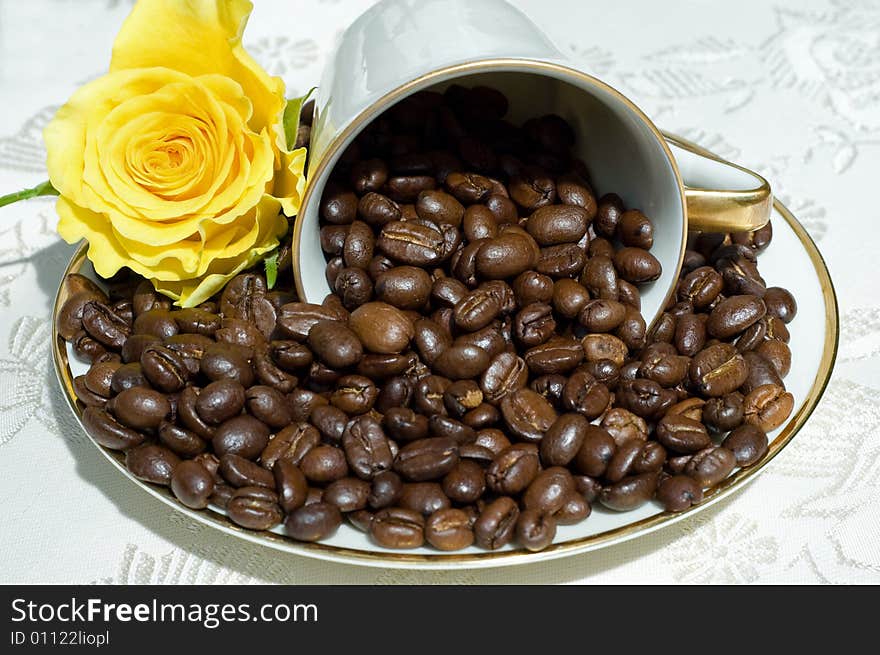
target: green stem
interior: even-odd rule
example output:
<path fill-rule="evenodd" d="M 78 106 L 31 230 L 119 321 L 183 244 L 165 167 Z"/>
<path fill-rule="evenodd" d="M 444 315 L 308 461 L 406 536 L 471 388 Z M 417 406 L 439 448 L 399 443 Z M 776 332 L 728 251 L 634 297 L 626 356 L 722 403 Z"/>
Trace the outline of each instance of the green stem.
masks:
<path fill-rule="evenodd" d="M 59 195 L 58 191 L 52 186 L 51 182 L 45 181 L 32 188 L 23 190 L 2 196 L 0 196 L 0 207 L 6 206 L 16 202 L 40 196 Z"/>

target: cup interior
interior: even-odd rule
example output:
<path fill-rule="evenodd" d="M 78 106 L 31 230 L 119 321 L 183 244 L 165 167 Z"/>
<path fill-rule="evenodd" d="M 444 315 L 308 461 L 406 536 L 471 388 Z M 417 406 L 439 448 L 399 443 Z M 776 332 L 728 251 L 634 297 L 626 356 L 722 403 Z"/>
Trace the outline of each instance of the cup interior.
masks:
<path fill-rule="evenodd" d="M 491 70 L 440 73 L 420 85 L 408 87 L 407 92 L 394 98 L 395 102 L 419 90 L 428 89 L 442 91 L 452 83 L 468 86 L 487 85 L 502 91 L 509 99 L 508 120 L 517 125 L 530 118 L 550 113 L 558 114 L 570 123 L 577 135 L 574 150 L 586 163 L 597 197 L 612 192 L 621 196 L 627 208 L 638 208 L 654 222 L 655 232 L 652 254 L 661 262 L 663 270 L 660 279 L 641 287 L 642 313 L 649 324 L 660 314 L 674 288 L 683 255 L 686 233 L 684 198 L 678 172 L 664 139 L 649 120 L 629 101 L 607 85 L 574 70 L 553 66 L 539 67 L 511 62 L 502 67 L 486 65 Z M 326 161 L 314 168 L 315 174 L 309 183 L 311 187 L 299 217 L 294 246 L 300 291 L 306 301 L 320 303 L 330 290 L 324 275 L 325 260 L 319 241 L 319 208 L 321 193 L 331 171 L 344 149 L 370 121 L 395 103 L 375 109 L 368 118 L 349 131 L 326 151 Z"/>

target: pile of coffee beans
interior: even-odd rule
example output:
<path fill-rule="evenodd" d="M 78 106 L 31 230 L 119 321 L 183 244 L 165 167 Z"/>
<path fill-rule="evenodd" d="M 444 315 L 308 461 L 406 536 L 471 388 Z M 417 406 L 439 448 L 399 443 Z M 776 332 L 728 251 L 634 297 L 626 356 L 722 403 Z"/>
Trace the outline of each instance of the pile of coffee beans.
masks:
<path fill-rule="evenodd" d="M 796 314 L 796 301 L 785 288 L 767 287 L 757 268 L 757 255 L 771 241 L 771 225 L 749 234 L 692 234 L 674 297 L 649 331 L 640 312 L 640 287 L 660 277 L 661 265 L 650 253 L 655 230 L 649 218 L 612 193 L 596 198 L 584 164 L 571 155 L 575 133 L 558 115 L 535 118 L 516 128 L 504 119 L 508 100 L 493 88 L 452 86 L 443 94 L 423 92 L 403 100 L 365 129 L 338 162 L 320 205 L 327 280 L 333 290 L 320 305 L 297 301 L 288 278 L 272 292 L 257 271 L 235 277 L 218 297 L 194 309 L 177 310 L 134 275 L 110 281 L 108 293 L 77 274 L 66 279 L 69 296 L 58 317 L 59 331 L 92 366 L 74 381 L 87 429 L 102 446 L 125 451 L 127 467 L 140 479 L 169 487 L 188 508 L 221 507 L 238 526 L 263 531 L 281 524 L 292 539 L 312 542 L 332 536 L 344 518 L 386 548 L 497 549 L 512 543 L 536 551 L 553 543 L 557 526 L 577 523 L 590 516 L 594 503 L 613 511 L 631 510 L 655 498 L 668 512 L 686 510 L 734 470 L 756 464 L 768 450 L 767 433 L 785 422 L 795 402 L 783 383 L 791 362 L 786 325 Z"/>

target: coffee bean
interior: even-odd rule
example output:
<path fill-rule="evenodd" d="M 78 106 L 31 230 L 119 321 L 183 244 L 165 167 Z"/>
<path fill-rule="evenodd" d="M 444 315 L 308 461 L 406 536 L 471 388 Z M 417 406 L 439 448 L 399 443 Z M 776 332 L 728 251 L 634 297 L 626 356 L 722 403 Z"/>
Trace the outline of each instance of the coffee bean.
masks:
<path fill-rule="evenodd" d="M 558 417 L 556 412 L 547 400 L 537 393 L 527 388 L 522 388 L 507 394 L 502 400 L 500 405 L 503 417 L 508 428 L 512 433 L 522 440 L 534 443 L 540 442 L 544 434 Z"/>
<path fill-rule="evenodd" d="M 278 432 L 261 453 L 260 458 L 262 465 L 271 471 L 279 460 L 289 460 L 295 464 L 300 465 L 305 455 L 320 444 L 320 435 L 317 429 L 306 423 L 295 423 Z"/>
<path fill-rule="evenodd" d="M 144 443 L 126 451 L 125 463 L 128 470 L 138 479 L 165 486 L 170 485 L 174 468 L 180 463 L 180 459 L 168 449 L 154 443 Z"/>
<path fill-rule="evenodd" d="M 442 488 L 444 492 L 454 503 L 469 503 L 476 502 L 484 493 L 486 486 L 486 477 L 482 466 L 473 461 L 466 459 L 462 459 L 446 474 L 442 481 Z"/>
<path fill-rule="evenodd" d="M 300 507 L 289 513 L 285 520 L 285 529 L 288 535 L 298 541 L 313 542 L 328 538 L 334 534 L 342 522 L 342 517 L 339 509 L 333 504 L 326 502 L 319 502 Z"/>
<path fill-rule="evenodd" d="M 622 340 L 615 336 L 606 334 L 587 334 L 583 339 L 581 343 L 585 356 L 588 361 L 594 361 L 605 359 L 615 362 L 618 366 L 622 366 L 628 354 L 628 349 L 626 345 Z"/>
<path fill-rule="evenodd" d="M 308 493 L 308 483 L 305 476 L 297 465 L 289 459 L 280 459 L 275 464 L 272 470 L 279 503 L 284 512 L 289 513 L 306 504 Z"/>
<path fill-rule="evenodd" d="M 774 384 L 767 384 L 756 387 L 745 396 L 744 403 L 744 421 L 749 424 L 755 425 L 766 433 L 771 431 L 782 425 L 792 412 L 794 405 L 794 397 L 781 386 Z"/>
<path fill-rule="evenodd" d="M 217 344 L 207 347 L 200 363 L 200 372 L 213 382 L 222 379 L 230 379 L 238 381 L 242 386 L 246 388 L 252 385 L 254 380 L 254 373 L 246 349 L 228 344 Z M 154 349 L 148 349 L 145 354 Z M 144 364 L 142 355 L 142 365 Z"/>
<path fill-rule="evenodd" d="M 470 526 L 470 520 L 468 515 L 460 509 L 447 508 L 439 510 L 428 517 L 425 526 L 425 539 L 433 546 L 439 550 L 446 551 L 460 550 L 469 546 L 474 542 L 474 533 Z"/>
<path fill-rule="evenodd" d="M 797 304 L 793 296 L 788 290 L 781 287 L 768 287 L 762 299 L 765 304 L 767 310 L 767 314 L 780 320 L 786 324 L 791 322 L 794 318 L 797 312 Z"/>
<path fill-rule="evenodd" d="M 166 393 L 172 393 L 181 389 L 185 386 L 191 375 L 182 357 L 169 348 L 162 346 L 151 345 L 146 348 L 141 355 L 140 362 L 143 373 L 149 382 L 157 389 Z"/>
<path fill-rule="evenodd" d="M 634 209 L 623 212 L 620 216 L 616 229 L 616 233 L 618 237 L 625 246 L 649 249 L 653 246 L 653 225 L 649 219 L 639 210 Z"/>
<path fill-rule="evenodd" d="M 751 295 L 738 295 L 726 299 L 719 303 L 712 311 L 707 321 L 706 326 L 708 332 L 711 336 L 721 339 L 729 338 L 739 333 L 763 317 L 766 312 L 766 307 L 762 299 Z"/>
<path fill-rule="evenodd" d="M 580 206 L 563 204 L 546 206 L 537 209 L 526 221 L 526 229 L 541 246 L 549 246 L 560 244 L 576 243 L 585 235 L 590 218 L 587 211 Z"/>
<path fill-rule="evenodd" d="M 526 235 L 515 233 L 502 234 L 492 239 L 487 239 L 479 248 L 475 255 L 475 269 L 478 274 L 487 279 L 503 279 L 515 277 L 532 266 L 535 258 L 535 252 Z"/>
<path fill-rule="evenodd" d="M 181 462 L 174 467 L 171 479 L 171 488 L 175 496 L 185 505 L 193 509 L 202 509 L 208 506 L 212 494 L 215 486 L 212 475 L 199 463 L 190 460 Z"/>
<path fill-rule="evenodd" d="M 441 509 L 450 507 L 451 503 L 449 499 L 443 492 L 439 483 L 433 482 L 413 482 L 404 484 L 399 503 L 402 508 L 418 512 L 426 517 Z"/>
<path fill-rule="evenodd" d="M 432 286 L 431 278 L 423 269 L 411 266 L 397 266 L 384 272 L 377 277 L 374 289 L 377 299 L 401 309 L 419 309 L 427 302 Z"/>
<path fill-rule="evenodd" d="M 542 550 L 551 544 L 556 534 L 556 522 L 553 517 L 545 514 L 536 509 L 524 509 L 520 515 L 516 527 L 516 537 L 518 542 L 528 550 L 535 552 Z"/>
<path fill-rule="evenodd" d="M 656 497 L 666 511 L 677 512 L 685 510 L 692 506 L 700 503 L 703 498 L 703 490 L 693 478 L 686 475 L 676 475 L 665 479 L 658 485 Z"/>
<path fill-rule="evenodd" d="M 402 508 L 395 507 L 383 509 L 376 513 L 370 524 L 369 535 L 373 541 L 384 548 L 403 549 L 420 547 L 424 542 L 424 533 L 425 519 L 420 513 Z"/>
<path fill-rule="evenodd" d="M 344 450 L 344 458 L 342 462 L 347 461 L 353 472 L 360 478 L 369 480 L 379 473 L 392 468 L 393 458 L 387 439 L 381 426 L 376 420 L 368 415 L 363 415 L 352 420 L 346 427 L 342 437 L 342 443 Z"/>
<path fill-rule="evenodd" d="M 348 325 L 368 351 L 376 353 L 399 353 L 405 348 L 414 334 L 413 324 L 401 311 L 391 305 L 381 302 L 372 302 L 361 306 L 352 312 Z"/>
<path fill-rule="evenodd" d="M 544 514 L 554 514 L 562 508 L 568 497 L 574 490 L 574 483 L 570 472 L 565 468 L 558 466 L 554 466 L 540 472 L 530 484 L 522 496 L 523 507 L 527 510 L 536 510 Z"/>
<path fill-rule="evenodd" d="M 225 481 L 234 487 L 255 486 L 275 488 L 276 484 L 272 473 L 254 462 L 234 454 L 226 454 L 219 459 L 219 471 Z"/>
<path fill-rule="evenodd" d="M 570 413 L 562 415 L 550 426 L 540 444 L 540 451 L 541 461 L 547 466 L 565 466 L 574 459 L 581 447 L 587 432 L 588 420 L 579 414 Z"/>
<path fill-rule="evenodd" d="M 724 447 L 733 452 L 736 459 L 736 465 L 742 467 L 751 466 L 761 459 L 768 450 L 768 439 L 766 433 L 759 427 L 751 423 L 747 423 L 738 427 L 729 433 L 722 443 Z"/>
<path fill-rule="evenodd" d="M 742 423 L 744 416 L 743 395 L 738 392 L 732 392 L 721 397 L 711 398 L 707 401 L 702 413 L 702 419 L 706 426 L 720 432 L 726 432 L 737 427 Z"/>
<path fill-rule="evenodd" d="M 323 501 L 337 507 L 339 511 L 345 513 L 365 509 L 371 489 L 370 483 L 360 479 L 351 477 L 347 477 L 335 481 L 329 484 L 324 491 Z"/>
<path fill-rule="evenodd" d="M 620 276 L 627 281 L 636 284 L 648 282 L 658 279 L 662 271 L 661 263 L 649 252 L 641 248 L 625 247 L 616 252 L 614 258 L 614 264 Z"/>
<path fill-rule="evenodd" d="M 171 406 L 166 396 L 149 388 L 141 387 L 134 387 L 122 391 L 108 402 L 107 408 L 123 425 L 136 430 L 155 430 L 171 413 Z"/>
<path fill-rule="evenodd" d="M 593 477 L 600 477 L 604 475 L 610 462 L 616 453 L 617 447 L 615 441 L 607 431 L 600 427 L 591 424 L 584 427 L 582 441 L 580 446 L 574 457 L 574 466 L 578 471 Z"/>
<path fill-rule="evenodd" d="M 496 550 L 506 545 L 512 541 L 515 534 L 520 513 L 516 502 L 508 496 L 500 496 L 485 506 L 476 521 L 473 528 L 477 545 L 488 550 Z"/>
<path fill-rule="evenodd" d="M 623 408 L 613 408 L 606 412 L 601 421 L 601 425 L 612 437 L 618 446 L 622 445 L 626 441 L 632 439 L 647 440 L 648 428 L 644 419 L 636 415 L 632 412 Z"/>
<path fill-rule="evenodd" d="M 84 408 L 82 415 L 83 424 L 92 438 L 102 446 L 115 450 L 125 450 L 135 447 L 146 439 L 144 434 L 123 425 L 105 410 L 94 406 Z"/>
<path fill-rule="evenodd" d="M 449 347 L 437 356 L 433 363 L 433 367 L 436 372 L 451 379 L 463 379 L 476 377 L 482 374 L 488 367 L 490 363 L 490 355 L 481 348 L 471 345 L 457 344 Z"/>
<path fill-rule="evenodd" d="M 694 479 L 704 489 L 712 487 L 728 476 L 737 465 L 736 457 L 733 452 L 724 447 L 710 446 L 693 455 L 684 468 L 684 474 Z"/>
<path fill-rule="evenodd" d="M 680 454 L 691 454 L 708 447 L 711 443 L 708 433 L 702 423 L 680 415 L 666 415 L 658 423 L 656 429 L 657 438 L 663 446 Z"/>
<path fill-rule="evenodd" d="M 349 468 L 346 462 L 346 453 L 341 449 L 334 446 L 319 445 L 307 451 L 300 463 L 300 468 L 305 476 L 310 482 L 325 483 L 340 479 L 347 475 Z"/>
<path fill-rule="evenodd" d="M 723 396 L 735 390 L 744 383 L 748 375 L 748 366 L 743 358 L 732 345 L 725 343 L 715 343 L 696 354 L 691 361 L 689 369 L 690 380 L 699 390 L 704 395 L 714 397 Z"/>
<path fill-rule="evenodd" d="M 500 494 L 517 494 L 526 488 L 537 475 L 540 467 L 537 448 L 532 444 L 514 444 L 499 452 L 486 472 L 487 485 L 493 491 Z"/>
<path fill-rule="evenodd" d="M 359 375 L 348 375 L 340 378 L 335 389 L 331 395 L 330 400 L 331 404 L 350 415 L 362 414 L 368 412 L 374 404 L 378 396 L 378 390 L 370 379 Z"/>
<path fill-rule="evenodd" d="M 248 459 L 256 459 L 269 442 L 269 428 L 262 422 L 248 415 L 241 415 L 229 419 L 217 426 L 212 439 L 213 451 L 220 457 L 229 453 L 239 455 Z"/>
<path fill-rule="evenodd" d="M 405 445 L 399 452 L 394 460 L 394 469 L 406 479 L 413 481 L 425 481 L 439 479 L 451 471 L 458 462 L 458 445 L 453 439 L 446 437 L 436 437 L 413 441 Z"/>
<path fill-rule="evenodd" d="M 657 486 L 658 478 L 658 473 L 645 473 L 627 477 L 603 489 L 599 496 L 599 501 L 607 508 L 616 511 L 628 511 L 642 505 L 651 499 Z"/>

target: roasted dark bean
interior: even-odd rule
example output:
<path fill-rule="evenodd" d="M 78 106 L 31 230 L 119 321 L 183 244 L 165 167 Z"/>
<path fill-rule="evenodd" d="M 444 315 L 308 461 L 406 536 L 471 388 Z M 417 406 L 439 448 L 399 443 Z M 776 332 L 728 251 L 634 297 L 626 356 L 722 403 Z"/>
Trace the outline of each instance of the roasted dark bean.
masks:
<path fill-rule="evenodd" d="M 312 542 L 327 538 L 333 535 L 341 524 L 342 517 L 336 505 L 326 502 L 319 502 L 300 507 L 289 513 L 285 520 L 285 529 L 288 535 L 299 541 Z"/>
<path fill-rule="evenodd" d="M 213 477 L 202 465 L 194 461 L 183 461 L 175 466 L 171 478 L 171 488 L 175 496 L 185 505 L 193 509 L 202 509 L 208 506 L 212 494 L 215 486 Z"/>
<path fill-rule="evenodd" d="M 656 497 L 666 511 L 677 512 L 685 510 L 692 506 L 701 502 L 703 498 L 703 490 L 693 478 L 686 475 L 677 475 L 664 479 L 658 486 Z"/>
<path fill-rule="evenodd" d="M 141 387 L 134 387 L 122 391 L 107 404 L 107 409 L 123 424 L 135 430 L 155 430 L 171 414 L 171 406 L 166 396 L 149 388 Z"/>
<path fill-rule="evenodd" d="M 781 386 L 776 384 L 765 384 L 755 388 L 746 395 L 744 401 L 744 421 L 749 424 L 753 424 L 761 429 L 766 433 L 771 431 L 782 425 L 792 412 L 794 404 L 794 397 Z"/>
<path fill-rule="evenodd" d="M 381 472 L 390 469 L 393 462 L 393 458 L 388 441 L 381 426 L 375 419 L 368 415 L 363 415 L 352 420 L 346 427 L 342 437 L 342 442 L 345 453 L 343 463 L 346 459 L 350 467 L 357 476 L 363 479 L 370 479 Z"/>
<path fill-rule="evenodd" d="M 380 302 L 372 302 L 358 307 L 351 315 L 349 319 L 349 326 L 369 352 L 389 354 L 401 352 L 408 344 L 414 333 L 412 321 L 398 309 L 386 303 Z"/>
<path fill-rule="evenodd" d="M 684 468 L 684 474 L 690 476 L 703 488 L 713 487 L 730 474 L 737 464 L 736 455 L 725 447 L 711 446 L 693 455 Z"/>
<path fill-rule="evenodd" d="M 229 419 L 217 426 L 212 439 L 214 451 L 220 457 L 229 453 L 236 454 L 249 459 L 255 459 L 266 447 L 269 441 L 269 428 L 262 422 L 251 416 L 241 415 Z"/>
<path fill-rule="evenodd" d="M 245 389 L 239 382 L 233 379 L 223 379 L 209 384 L 200 391 L 196 403 L 196 409 L 200 417 L 207 423 L 217 425 L 241 413 L 245 403 Z"/>
<path fill-rule="evenodd" d="M 377 544 L 385 548 L 403 549 L 408 548 L 419 548 L 424 542 L 424 528 L 425 520 L 421 513 L 403 508 L 395 507 L 381 510 L 375 514 L 369 528 L 369 535 Z"/>
<path fill-rule="evenodd" d="M 475 542 L 482 548 L 489 550 L 496 550 L 510 543 L 514 537 L 520 513 L 516 502 L 508 496 L 500 496 L 485 506 L 474 524 Z"/>
<path fill-rule="evenodd" d="M 556 534 L 556 522 L 553 517 L 545 514 L 536 509 L 524 509 L 520 515 L 516 527 L 516 537 L 518 542 L 528 550 L 533 551 L 539 551 L 551 544 Z"/>
<path fill-rule="evenodd" d="M 426 517 L 437 511 L 451 506 L 450 500 L 443 492 L 439 482 L 412 482 L 404 484 L 399 503 L 402 508 L 418 512 Z"/>
<path fill-rule="evenodd" d="M 126 451 L 125 465 L 136 478 L 152 483 L 166 486 L 171 484 L 172 472 L 181 460 L 175 454 L 165 447 L 151 443 L 145 443 Z"/>

